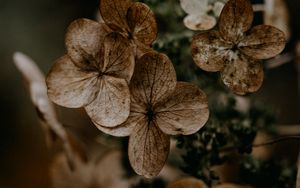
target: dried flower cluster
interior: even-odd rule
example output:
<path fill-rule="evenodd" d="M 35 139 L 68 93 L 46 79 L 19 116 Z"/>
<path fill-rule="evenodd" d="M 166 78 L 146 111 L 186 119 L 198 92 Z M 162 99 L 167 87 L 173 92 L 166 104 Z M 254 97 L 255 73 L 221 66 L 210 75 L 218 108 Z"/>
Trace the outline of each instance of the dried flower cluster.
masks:
<path fill-rule="evenodd" d="M 208 30 L 213 28 L 216 24 L 221 12 L 224 5 L 227 0 L 180 0 L 180 3 L 183 10 L 188 14 L 184 19 L 184 25 L 188 28 L 192 30 Z"/>
<path fill-rule="evenodd" d="M 66 42 L 67 54 L 57 60 L 47 77 L 48 95 L 55 103 L 65 107 L 74 108 L 84 107 L 87 113 L 95 125 L 105 133 L 116 136 L 130 136 L 128 151 L 130 162 L 134 170 L 139 174 L 149 178 L 158 175 L 167 160 L 170 144 L 170 135 L 184 134 L 184 135 L 196 133 L 207 122 L 209 114 L 206 96 L 198 87 L 192 84 L 181 82 L 177 82 L 174 68 L 168 57 L 152 50 L 150 46 L 156 37 L 156 22 L 152 11 L 142 3 L 136 3 L 130 0 L 100 0 L 100 13 L 104 22 L 100 23 L 85 19 L 76 20 L 69 26 L 66 36 Z"/>
<path fill-rule="evenodd" d="M 281 53 L 285 46 L 285 36 L 283 32 L 274 27 L 266 25 L 259 25 L 250 29 L 253 19 L 253 11 L 252 6 L 249 0 L 230 0 L 224 7 L 220 16 L 219 25 L 219 31 L 211 31 L 199 34 L 194 37 L 192 45 L 192 53 L 195 63 L 203 70 L 211 72 L 221 71 L 221 77 L 225 85 L 237 94 L 243 95 L 249 93 L 257 91 L 263 83 L 263 68 L 259 61 L 263 59 L 269 59 Z"/>

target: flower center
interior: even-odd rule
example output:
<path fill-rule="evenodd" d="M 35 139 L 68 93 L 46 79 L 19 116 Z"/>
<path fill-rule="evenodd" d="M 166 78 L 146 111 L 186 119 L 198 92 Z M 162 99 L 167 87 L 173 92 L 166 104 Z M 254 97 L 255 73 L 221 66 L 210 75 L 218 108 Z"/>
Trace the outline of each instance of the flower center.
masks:
<path fill-rule="evenodd" d="M 148 117 L 148 121 L 150 122 L 154 120 L 155 118 L 155 113 L 152 107 L 150 105 L 147 109 L 146 117 L 147 116 Z"/>
<path fill-rule="evenodd" d="M 238 50 L 238 45 L 236 44 L 234 44 L 233 48 L 232 46 L 232 51 L 235 52 L 239 51 Z"/>

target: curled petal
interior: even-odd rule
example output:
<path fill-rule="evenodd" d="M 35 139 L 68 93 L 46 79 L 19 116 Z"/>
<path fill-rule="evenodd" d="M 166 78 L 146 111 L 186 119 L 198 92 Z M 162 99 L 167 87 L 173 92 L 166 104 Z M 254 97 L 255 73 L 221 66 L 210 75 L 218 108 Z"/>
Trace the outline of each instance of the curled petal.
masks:
<path fill-rule="evenodd" d="M 126 18 L 127 13 L 129 8 L 132 6 L 133 2 L 132 0 L 101 0 L 100 3 L 100 12 L 103 19 L 105 23 L 109 25 L 113 30 L 124 31 L 129 31 L 129 29 Z"/>
<path fill-rule="evenodd" d="M 146 121 L 145 118 L 145 116 L 143 114 L 131 112 L 127 120 L 123 123 L 122 124 L 115 127 L 105 127 L 96 123 L 97 122 L 93 122 L 96 126 L 98 129 L 107 134 L 118 137 L 123 137 L 128 136 L 132 133 L 132 129 L 138 124 L 142 121 Z"/>
<path fill-rule="evenodd" d="M 206 71 L 213 72 L 219 71 L 223 69 L 225 63 L 224 63 L 228 58 L 228 50 L 226 50 L 231 48 L 231 45 L 225 43 L 221 38 L 219 33 L 215 31 L 209 31 L 211 32 L 202 33 L 195 36 L 192 42 L 192 54 L 194 62 L 202 69 Z"/>
<path fill-rule="evenodd" d="M 131 42 L 131 41 L 116 33 L 112 33 L 108 35 L 107 36 L 104 41 L 104 64 L 102 67 L 102 71 L 104 74 L 108 74 L 113 76 L 116 77 L 125 79 L 129 84 L 130 80 L 134 71 L 135 57 L 135 50 L 134 46 Z"/>
<path fill-rule="evenodd" d="M 208 186 L 202 181 L 195 178 L 185 178 L 178 180 L 169 185 L 168 188 L 208 188 Z"/>
<path fill-rule="evenodd" d="M 87 113 L 90 117 L 94 123 L 107 127 L 114 127 L 124 122 L 128 118 L 130 110 L 130 94 L 128 86 L 126 80 L 109 76 L 103 76 L 100 78 L 100 90 L 95 100 L 85 107 Z"/>
<path fill-rule="evenodd" d="M 286 41 L 285 40 L 285 34 L 280 30 L 272 26 L 263 25 L 259 25 L 254 27 L 254 28 L 250 30 L 249 35 L 245 36 L 241 42 L 239 44 L 239 49 L 246 55 L 255 59 L 268 59 L 274 57 L 282 52 L 285 46 Z"/>
<path fill-rule="evenodd" d="M 84 71 L 76 66 L 75 66 L 69 56 L 66 55 L 58 59 L 50 71 L 47 77 L 46 81 L 48 89 L 48 95 L 51 100 L 57 104 L 65 107 L 74 108 L 82 107 L 88 104 L 93 100 L 94 100 L 99 90 L 98 85 L 97 72 L 90 72 Z"/>
<path fill-rule="evenodd" d="M 166 55 L 154 52 L 151 52 L 146 54 L 136 62 L 135 72 L 131 81 L 130 88 L 132 97 L 142 105 L 147 104 L 154 104 L 164 99 L 170 95 L 174 90 L 176 86 L 176 73 L 174 67 L 169 59 Z"/>
<path fill-rule="evenodd" d="M 101 52 L 102 45 L 104 38 L 107 34 L 111 32 L 109 28 L 105 24 L 96 22 L 88 19 L 78 19 L 71 23 L 67 30 L 65 41 L 67 52 L 68 54 L 76 65 L 84 69 L 91 69 L 91 67 L 96 67 L 97 63 L 99 63 L 100 57 L 104 55 Z"/>
<path fill-rule="evenodd" d="M 160 104 L 159 103 L 155 109 L 156 113 L 157 111 L 156 120 L 157 124 L 162 131 L 167 134 L 175 135 L 180 134 L 187 135 L 192 134 L 196 132 L 201 128 L 202 128 L 207 121 L 209 116 L 208 101 L 206 96 L 204 92 L 202 91 L 195 85 L 183 82 L 178 82 L 174 92 L 168 99 Z"/>
<path fill-rule="evenodd" d="M 247 31 L 251 26 L 253 19 L 253 12 L 252 5 L 250 1 L 251 0 L 229 0 L 225 5 L 221 13 L 219 23 L 219 29 L 221 34 L 224 39 L 235 43 L 236 42 L 238 41 L 245 31 Z"/>
<path fill-rule="evenodd" d="M 154 14 L 148 6 L 142 3 L 137 2 L 132 5 L 129 9 L 127 15 L 127 21 L 132 33 L 133 37 L 137 39 L 139 41 L 146 45 L 151 45 L 156 38 L 157 36 L 157 26 Z"/>
<path fill-rule="evenodd" d="M 230 88 L 233 92 L 240 95 L 244 95 L 248 93 L 252 93 L 256 91 L 261 87 L 263 80 L 264 75 L 263 72 L 263 68 L 261 64 L 242 55 L 239 55 L 241 56 L 232 59 L 229 63 L 224 69 L 221 74 L 221 77 L 225 85 Z"/>
<path fill-rule="evenodd" d="M 184 18 L 184 25 L 188 28 L 192 30 L 198 31 L 199 30 L 207 30 L 211 29 L 215 26 L 217 22 L 215 17 L 204 14 L 200 14 L 202 15 L 189 15 Z"/>
<path fill-rule="evenodd" d="M 139 125 L 135 126 L 131 135 L 130 135 L 128 151 L 130 163 L 137 174 L 142 175 L 148 178 L 151 178 L 157 176 L 163 167 L 167 159 L 170 147 L 170 140 L 169 136 L 164 134 L 153 122 L 143 121 Z"/>

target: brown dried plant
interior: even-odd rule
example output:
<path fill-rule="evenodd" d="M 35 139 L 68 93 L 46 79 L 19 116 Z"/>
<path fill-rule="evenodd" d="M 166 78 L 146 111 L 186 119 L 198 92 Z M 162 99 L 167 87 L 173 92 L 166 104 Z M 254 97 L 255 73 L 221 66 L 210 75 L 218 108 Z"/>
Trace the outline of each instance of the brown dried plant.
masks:
<path fill-rule="evenodd" d="M 130 107 L 130 94 L 128 84 L 132 76 L 134 69 L 134 54 L 132 42 L 117 33 L 111 33 L 105 36 L 101 29 L 104 26 L 100 24 L 91 25 L 89 21 L 81 20 L 77 20 L 69 27 L 66 38 L 66 45 L 69 53 L 58 59 L 50 71 L 47 77 L 48 95 L 52 101 L 60 105 L 71 108 L 84 107 L 87 113 L 93 121 L 104 126 L 113 127 L 122 123 L 128 118 Z"/>
<path fill-rule="evenodd" d="M 129 117 L 125 123 L 113 128 L 104 127 L 98 124 L 99 129 L 108 134 L 116 136 L 130 136 L 128 152 L 130 162 L 134 170 L 139 174 L 149 178 L 157 175 L 163 167 L 168 157 L 170 143 L 170 139 L 169 135 L 175 135 L 180 134 L 187 135 L 195 133 L 205 124 L 209 117 L 209 113 L 206 95 L 196 86 L 192 84 L 176 81 L 176 74 L 172 64 L 167 56 L 154 52 L 148 52 L 136 62 L 136 66 L 134 74 L 130 84 L 131 98 L 131 111 Z"/>
<path fill-rule="evenodd" d="M 33 60 L 24 54 L 19 52 L 15 53 L 13 58 L 16 66 L 23 76 L 27 84 L 26 84 L 30 94 L 31 100 L 34 105 L 46 136 L 46 141 L 49 148 L 52 147 L 53 143 L 58 139 L 62 141 L 65 152 L 70 169 L 74 169 L 75 165 L 75 161 L 86 162 L 87 158 L 83 148 L 76 138 L 67 130 L 62 125 L 57 118 L 56 112 L 54 107 L 52 103 L 49 99 L 47 95 L 47 89 L 44 75 Z"/>
<path fill-rule="evenodd" d="M 192 53 L 195 63 L 203 70 L 211 72 L 221 71 L 221 78 L 226 86 L 230 88 L 235 93 L 241 95 L 257 91 L 262 85 L 264 75 L 262 66 L 259 60 L 272 58 L 282 52 L 285 46 L 285 36 L 283 32 L 273 26 L 263 25 L 256 26 L 251 29 L 253 18 L 253 11 L 251 3 L 249 0 L 230 0 L 225 5 L 220 16 L 219 25 L 219 31 L 211 31 L 199 34 L 194 37 L 192 44 Z"/>
<path fill-rule="evenodd" d="M 136 47 L 137 56 L 140 57 L 146 52 L 152 49 L 149 48 L 156 38 L 157 36 L 157 26 L 154 14 L 151 10 L 146 4 L 138 2 L 134 2 L 133 0 L 100 0 L 100 13 L 104 22 L 112 31 L 117 32 L 124 36 L 126 38 L 132 40 Z"/>

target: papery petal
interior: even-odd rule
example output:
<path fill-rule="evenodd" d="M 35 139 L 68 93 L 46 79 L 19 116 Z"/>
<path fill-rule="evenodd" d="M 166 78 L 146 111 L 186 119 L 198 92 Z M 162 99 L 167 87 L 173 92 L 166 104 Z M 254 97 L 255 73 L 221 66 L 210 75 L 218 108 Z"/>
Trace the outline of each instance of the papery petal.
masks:
<path fill-rule="evenodd" d="M 150 8 L 146 5 L 143 3 L 135 2 L 129 9 L 127 15 L 127 20 L 129 27 L 130 27 L 132 36 L 141 42 L 146 45 L 151 45 L 156 38 L 157 36 L 157 25 L 154 14 Z"/>
<path fill-rule="evenodd" d="M 180 0 L 180 4 L 183 10 L 187 13 L 192 15 L 201 14 L 206 14 L 208 9 L 208 0 Z"/>
<path fill-rule="evenodd" d="M 98 78 L 101 80 L 100 89 L 99 93 L 95 100 L 85 107 L 87 113 L 94 123 L 107 127 L 114 127 L 124 122 L 128 118 L 130 110 L 130 94 L 128 85 L 125 79 L 122 79 L 109 76 L 102 76 L 102 78 Z"/>
<path fill-rule="evenodd" d="M 96 123 L 97 122 L 93 122 L 96 126 L 98 129 L 107 134 L 118 137 L 122 137 L 129 136 L 132 132 L 133 128 L 142 121 L 146 121 L 145 116 L 144 114 L 139 113 L 131 112 L 127 120 L 123 123 L 122 124 L 115 127 L 109 128 L 111 127 L 105 127 Z"/>
<path fill-rule="evenodd" d="M 102 17 L 106 24 L 108 24 L 113 30 L 118 31 L 129 31 L 129 28 L 127 22 L 126 17 L 128 10 L 132 5 L 134 2 L 131 0 L 101 0 L 100 3 L 100 12 Z"/>
<path fill-rule="evenodd" d="M 137 174 L 144 176 L 147 178 L 151 178 L 157 176 L 163 167 L 167 159 L 170 147 L 170 140 L 169 136 L 163 133 L 157 126 L 157 125 L 152 122 L 145 121 L 141 123 L 134 128 L 129 140 L 128 153 L 130 162 L 133 168 Z"/>
<path fill-rule="evenodd" d="M 188 28 L 192 30 L 199 31 L 203 30 L 207 30 L 211 29 L 215 26 L 217 22 L 215 17 L 204 14 L 202 15 L 189 15 L 184 18 L 184 25 Z"/>
<path fill-rule="evenodd" d="M 105 24 L 96 22 L 88 19 L 78 19 L 71 23 L 67 30 L 65 41 L 67 52 L 68 54 L 76 65 L 84 69 L 88 69 L 95 68 L 97 64 L 100 60 L 103 55 L 101 52 L 102 47 L 104 38 L 107 34 L 111 32 L 109 28 Z"/>
<path fill-rule="evenodd" d="M 199 89 L 196 85 L 188 83 L 182 82 L 178 82 L 174 92 L 167 100 L 159 104 L 155 108 L 156 116 L 155 120 L 157 124 L 162 131 L 167 134 L 175 135 L 180 134 L 187 135 L 192 134 L 196 132 L 201 128 L 202 128 L 207 121 L 209 116 L 208 101 L 205 93 Z"/>
<path fill-rule="evenodd" d="M 202 181 L 195 178 L 190 177 L 188 178 L 184 178 L 176 181 L 169 185 L 168 188 L 208 188 L 208 186 Z"/>
<path fill-rule="evenodd" d="M 238 41 L 245 31 L 247 31 L 251 26 L 253 19 L 253 12 L 252 5 L 250 1 L 251 0 L 229 0 L 225 5 L 220 16 L 219 23 L 219 30 L 223 38 L 234 43 Z"/>
<path fill-rule="evenodd" d="M 214 3 L 213 8 L 214 9 L 212 9 L 215 16 L 219 17 L 222 11 L 222 9 L 223 9 L 225 4 L 222 2 L 217 1 L 217 2 Z"/>
<path fill-rule="evenodd" d="M 263 81 L 264 74 L 263 73 L 263 69 L 262 65 L 258 62 L 242 55 L 232 59 L 227 65 L 224 69 L 221 74 L 221 77 L 225 85 L 231 89 L 231 90 L 237 94 L 242 95 L 243 95 L 257 91 L 261 86 Z"/>
<path fill-rule="evenodd" d="M 104 41 L 104 64 L 102 69 L 102 73 L 111 75 L 115 77 L 122 78 L 126 80 L 129 83 L 134 71 L 135 61 L 135 48 L 131 41 L 116 33 L 112 33 L 108 35 L 107 36 Z"/>
<path fill-rule="evenodd" d="M 174 67 L 169 59 L 166 55 L 154 52 L 151 52 L 146 54 L 136 62 L 136 65 L 133 77 L 131 81 L 130 88 L 131 94 L 133 98 L 137 101 L 137 104 L 143 105 L 154 104 L 162 100 L 172 94 L 176 86 L 176 73 Z"/>
<path fill-rule="evenodd" d="M 225 43 L 221 38 L 219 33 L 215 31 L 209 31 L 211 32 L 201 33 L 199 34 L 194 37 L 192 43 L 192 54 L 194 62 L 202 69 L 206 71 L 213 72 L 219 71 L 223 69 L 224 65 L 228 58 L 229 49 L 231 48 L 231 45 Z"/>
<path fill-rule="evenodd" d="M 244 37 L 242 41 L 238 45 L 241 52 L 252 58 L 257 59 L 268 59 L 274 57 L 282 52 L 284 48 L 286 43 L 285 38 L 285 34 L 280 30 L 272 26 L 263 25 L 259 25 L 254 27 L 250 31 L 248 35 Z"/>
<path fill-rule="evenodd" d="M 51 100 L 57 104 L 65 107 L 74 108 L 82 107 L 88 104 L 93 100 L 94 100 L 97 94 L 99 85 L 97 77 L 98 72 L 90 72 L 84 71 L 75 65 L 69 56 L 66 55 L 58 59 L 50 71 L 48 75 L 46 80 L 48 89 L 48 95 Z"/>

